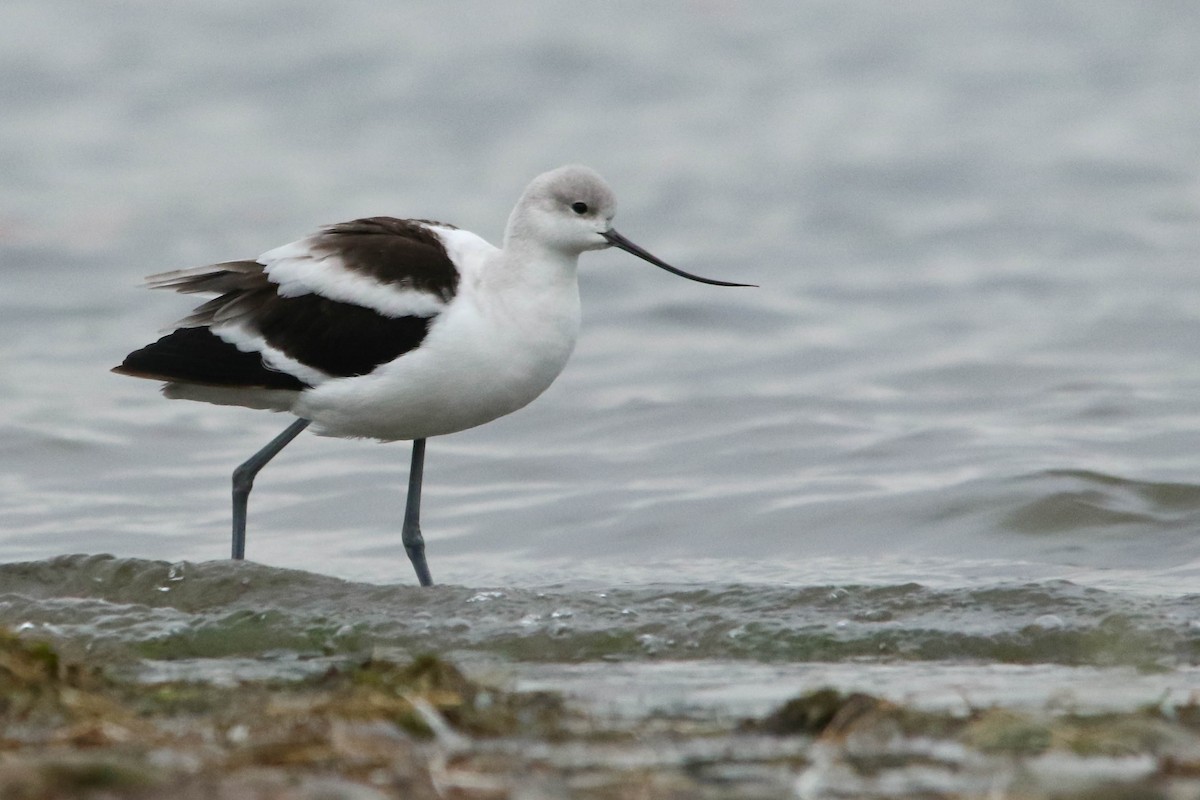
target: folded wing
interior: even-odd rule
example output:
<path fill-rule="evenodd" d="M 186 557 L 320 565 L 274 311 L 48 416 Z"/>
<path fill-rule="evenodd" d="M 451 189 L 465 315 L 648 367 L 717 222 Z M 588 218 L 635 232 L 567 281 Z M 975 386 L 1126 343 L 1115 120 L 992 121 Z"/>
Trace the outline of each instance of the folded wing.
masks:
<path fill-rule="evenodd" d="M 425 221 L 375 217 L 331 226 L 308 238 L 275 249 L 252 261 L 235 261 L 150 276 L 148 286 L 186 293 L 217 293 L 160 340 L 130 354 L 115 372 L 171 382 L 235 388 L 297 391 L 333 378 L 365 375 L 419 346 L 436 317 L 457 293 L 460 274 L 438 234 L 451 227 Z"/>

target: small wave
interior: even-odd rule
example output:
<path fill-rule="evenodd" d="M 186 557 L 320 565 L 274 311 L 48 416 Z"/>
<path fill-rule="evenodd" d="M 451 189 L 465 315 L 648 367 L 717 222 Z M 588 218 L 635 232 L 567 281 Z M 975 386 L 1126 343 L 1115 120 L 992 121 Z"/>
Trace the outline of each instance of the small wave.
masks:
<path fill-rule="evenodd" d="M 468 653 L 518 662 L 579 662 L 595 660 L 734 659 L 764 662 L 825 661 L 870 658 L 910 660 L 972 660 L 988 662 L 1158 666 L 1195 662 L 1200 656 L 1200 621 L 1195 596 L 1170 598 L 1125 595 L 1063 582 L 934 589 L 916 583 L 876 586 L 661 585 L 611 589 L 418 587 L 367 584 L 244 562 L 171 563 L 97 555 L 71 555 L 40 561 L 0 565 L 0 623 L 25 635 L 48 638 L 62 649 L 104 661 L 247 658 L 292 654 L 310 658 L 367 653 L 381 647 L 406 652 Z"/>
<path fill-rule="evenodd" d="M 1126 526 L 1176 527 L 1181 525 L 1194 529 L 1200 521 L 1200 485 L 1165 482 L 1140 481 L 1088 470 L 1048 470 L 1018 479 L 1017 484 L 1022 488 L 1031 490 L 1038 496 L 1021 504 L 1006 515 L 1002 523 L 1008 529 L 1025 533 L 1053 533 L 1075 530 L 1102 529 Z"/>

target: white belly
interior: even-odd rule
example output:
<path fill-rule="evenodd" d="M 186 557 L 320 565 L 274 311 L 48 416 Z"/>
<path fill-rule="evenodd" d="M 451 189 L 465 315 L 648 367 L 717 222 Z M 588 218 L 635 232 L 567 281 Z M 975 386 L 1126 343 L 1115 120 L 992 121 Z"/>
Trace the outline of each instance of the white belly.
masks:
<path fill-rule="evenodd" d="M 374 438 L 382 440 L 409 440 L 457 432 L 488 422 L 525 406 L 543 392 L 561 372 L 574 347 L 579 327 L 578 289 L 564 297 L 523 299 L 507 304 L 491 303 L 484 309 L 469 295 L 460 297 L 433 323 L 421 346 L 366 376 L 331 380 L 301 393 L 291 411 L 314 422 L 314 431 L 320 435 Z"/>

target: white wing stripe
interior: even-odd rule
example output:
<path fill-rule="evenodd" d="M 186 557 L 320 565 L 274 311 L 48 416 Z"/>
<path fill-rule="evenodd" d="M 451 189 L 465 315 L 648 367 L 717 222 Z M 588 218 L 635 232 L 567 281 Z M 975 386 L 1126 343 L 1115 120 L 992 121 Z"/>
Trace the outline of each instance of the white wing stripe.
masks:
<path fill-rule="evenodd" d="M 295 297 L 310 294 L 317 294 L 328 299 L 367 307 L 393 319 L 408 316 L 433 317 L 444 309 L 445 303 L 440 297 L 417 289 L 379 283 L 370 277 L 346 268 L 337 255 L 318 255 L 313 252 L 310 239 L 304 239 L 269 251 L 258 258 L 270 280 L 279 286 L 278 293 L 284 297 Z"/>
<path fill-rule="evenodd" d="M 261 335 L 248 331 L 240 325 L 221 325 L 210 328 L 211 332 L 224 341 L 235 346 L 240 351 L 258 353 L 269 368 L 288 374 L 312 386 L 316 386 L 326 381 L 330 380 L 331 376 L 323 371 L 304 364 L 288 356 L 280 350 L 268 344 Z"/>

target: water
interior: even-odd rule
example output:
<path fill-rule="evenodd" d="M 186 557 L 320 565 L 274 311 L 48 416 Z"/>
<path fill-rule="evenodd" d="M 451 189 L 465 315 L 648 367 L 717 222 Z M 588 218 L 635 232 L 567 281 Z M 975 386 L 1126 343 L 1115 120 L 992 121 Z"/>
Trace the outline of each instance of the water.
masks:
<path fill-rule="evenodd" d="M 99 660 L 141 678 L 203 678 L 217 680 L 272 674 L 295 677 L 322 671 L 335 660 L 382 653 L 404 657 L 433 650 L 488 672 L 505 663 L 520 687 L 557 688 L 619 713 L 698 707 L 745 714 L 761 713 L 813 683 L 872 691 L 920 706 L 987 705 L 992 697 L 1017 706 L 1057 702 L 1090 709 L 1127 709 L 1151 702 L 1186 702 L 1199 684 L 1200 630 L 1195 597 L 1139 596 L 1058 581 L 937 589 L 915 583 L 879 585 L 644 584 L 592 589 L 578 583 L 537 588 L 419 587 L 360 583 L 251 563 L 172 563 L 98 556 L 62 556 L 35 562 L 0 564 L 0 617 L 23 633 L 50 638 L 71 658 Z"/>
<path fill-rule="evenodd" d="M 1043 703 L 1064 685 L 1099 707 L 1112 695 L 1137 703 L 1194 687 L 1200 624 L 1200 280 L 1199 60 L 1200 9 L 1190 2 L 798 3 L 565 6 L 533 1 L 524 15 L 476 4 L 84 3 L 11 0 L 0 33 L 0 276 L 0 620 L 121 663 L 218 675 L 242 669 L 304 670 L 305 663 L 373 647 L 454 652 L 461 660 L 512 664 L 520 680 L 594 695 L 615 660 L 660 695 L 756 713 L 768 700 L 749 689 L 782 669 L 788 691 L 816 680 L 904 695 L 920 672 L 934 704 L 952 681 L 1004 696 L 1035 680 Z M 619 230 L 682 269 L 763 286 L 723 290 L 674 279 L 617 251 L 583 257 L 584 335 L 563 377 L 531 407 L 489 426 L 430 442 L 423 519 L 437 591 L 418 592 L 398 542 L 408 447 L 302 437 L 261 475 L 252 501 L 248 556 L 266 566 L 207 563 L 227 555 L 229 471 L 287 424 L 271 414 L 162 400 L 153 387 L 106 371 L 189 309 L 188 299 L 139 289 L 144 273 L 254 255 L 327 223 L 375 213 L 446 219 L 496 241 L 513 202 L 532 174 L 574 160 L 596 167 L 617 189 Z"/>

